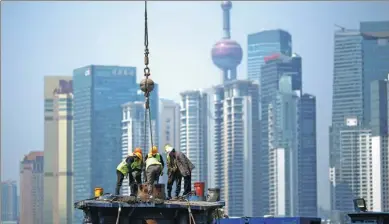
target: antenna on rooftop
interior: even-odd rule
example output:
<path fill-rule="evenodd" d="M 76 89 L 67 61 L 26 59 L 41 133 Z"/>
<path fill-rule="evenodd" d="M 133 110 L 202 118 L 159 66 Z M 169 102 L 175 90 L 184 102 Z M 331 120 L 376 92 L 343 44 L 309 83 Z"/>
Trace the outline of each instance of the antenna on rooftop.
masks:
<path fill-rule="evenodd" d="M 333 25 L 339 28 L 343 31 L 347 30 L 346 29 L 346 28 L 336 24 Z"/>

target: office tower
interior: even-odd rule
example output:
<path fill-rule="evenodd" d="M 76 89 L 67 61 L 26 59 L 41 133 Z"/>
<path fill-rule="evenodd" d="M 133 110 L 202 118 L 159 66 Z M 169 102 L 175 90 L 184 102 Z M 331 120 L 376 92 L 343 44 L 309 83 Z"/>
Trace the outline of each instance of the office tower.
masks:
<path fill-rule="evenodd" d="M 364 125 L 370 124 L 370 109 L 371 111 L 370 102 L 370 83 L 375 80 L 382 80 L 386 79 L 389 72 L 389 21 L 383 21 L 377 22 L 374 21 L 370 22 L 360 22 L 360 32 L 362 37 L 362 41 L 363 79 L 363 92 L 364 96 L 363 100 L 364 112 Z"/>
<path fill-rule="evenodd" d="M 123 113 L 122 118 L 122 159 L 126 158 L 131 151 L 132 153 L 134 149 L 138 147 L 142 148 L 145 156 L 151 147 L 150 130 L 149 118 L 147 117 L 145 127 L 145 106 L 144 102 L 138 101 L 133 102 L 129 102 L 122 105 L 122 109 Z M 153 145 L 157 145 L 158 141 L 157 128 L 157 121 L 155 116 L 151 118 L 152 135 Z M 123 182 L 121 191 L 123 195 L 130 195 L 129 180 L 127 177 Z M 162 154 L 161 150 L 160 149 L 161 156 Z"/>
<path fill-rule="evenodd" d="M 208 153 L 208 107 L 207 109 L 208 101 L 207 94 L 199 90 L 190 90 L 181 93 L 180 110 L 180 151 L 186 154 L 187 156 L 195 166 L 195 168 L 192 172 L 192 182 L 200 181 L 205 182 L 207 181 L 208 167 L 208 161 L 207 157 Z"/>
<path fill-rule="evenodd" d="M 2 202 L 1 200 L 2 208 L 1 212 L 2 214 L 2 222 L 5 221 L 15 221 L 18 219 L 17 214 L 17 188 L 16 181 L 9 180 L 7 181 L 1 182 L 1 186 Z"/>
<path fill-rule="evenodd" d="M 276 53 L 280 53 L 290 57 L 292 53 L 292 42 L 291 35 L 286 31 L 279 29 L 274 30 L 267 30 L 251 34 L 248 35 L 247 41 L 248 45 L 247 58 L 247 65 L 248 79 L 261 83 L 260 79 L 261 75 L 261 66 L 265 63 L 264 58 L 268 56 Z"/>
<path fill-rule="evenodd" d="M 230 11 L 232 7 L 232 1 L 224 1 L 220 4 L 223 11 L 223 36 L 221 40 L 216 43 L 213 47 L 211 52 L 213 63 L 220 69 L 221 69 L 223 74 L 222 77 L 223 82 L 227 82 L 232 80 L 236 80 L 237 76 L 237 68 L 241 62 L 243 52 L 241 46 L 236 41 L 229 39 L 231 38 L 230 29 Z"/>
<path fill-rule="evenodd" d="M 258 216 L 258 189 L 260 184 L 258 176 L 261 171 L 259 168 L 259 158 L 260 154 L 259 147 L 259 132 L 258 85 L 246 80 L 236 80 L 214 87 L 214 128 L 215 172 L 215 185 L 221 188 L 221 197 L 226 203 L 225 210 L 229 216 Z"/>
<path fill-rule="evenodd" d="M 299 216 L 306 217 L 317 217 L 318 208 L 317 197 L 317 156 L 316 111 L 316 97 L 310 94 L 304 93 L 300 99 L 299 117 L 300 137 L 299 135 L 300 143 L 298 158 L 298 195 L 299 201 L 296 212 Z"/>
<path fill-rule="evenodd" d="M 269 161 L 270 165 L 269 176 L 269 192 L 274 192 L 269 197 L 269 209 L 271 215 L 280 216 L 296 216 L 299 198 L 298 183 L 299 182 L 298 175 L 299 169 L 298 165 L 299 143 L 299 117 L 299 101 L 300 95 L 292 90 L 292 77 L 288 75 L 281 75 L 279 82 L 279 88 L 268 107 L 268 118 L 269 124 L 268 128 L 269 152 Z"/>
<path fill-rule="evenodd" d="M 72 180 L 73 176 L 72 167 L 72 150 L 73 144 L 72 140 L 73 134 L 73 116 L 72 112 L 73 104 L 73 88 L 71 76 L 46 76 L 44 80 L 44 96 L 45 100 L 44 109 L 44 139 L 45 145 L 44 150 L 45 154 L 44 167 L 45 174 L 44 179 L 45 192 L 44 197 L 44 223 L 56 224 L 65 223 L 70 223 L 72 218 L 73 205 L 72 196 Z"/>
<path fill-rule="evenodd" d="M 342 187 L 338 183 L 338 176 L 342 171 L 336 169 L 340 169 L 340 144 L 339 136 L 343 128 L 347 128 L 344 122 L 347 117 L 355 117 L 361 125 L 368 129 L 372 125 L 371 104 L 371 82 L 377 80 L 384 80 L 389 72 L 389 64 L 387 63 L 389 56 L 389 20 L 382 22 L 361 22 L 359 30 L 350 30 L 343 28 L 335 33 L 334 56 L 333 100 L 332 115 L 332 124 L 330 128 L 330 168 L 332 175 L 332 195 L 333 203 L 331 203 L 333 210 L 339 210 L 336 200 L 338 188 Z"/>
<path fill-rule="evenodd" d="M 388 147 L 388 89 L 389 84 L 387 80 L 376 80 L 371 83 L 371 99 L 370 103 L 371 109 L 371 120 L 370 125 L 372 133 L 372 162 L 373 190 L 373 211 L 389 211 L 389 204 L 387 201 L 381 199 L 389 197 L 389 190 L 387 184 L 389 180 L 389 171 L 386 165 L 388 163 L 389 155 L 387 151 Z"/>
<path fill-rule="evenodd" d="M 138 94 L 139 86 L 136 82 L 136 67 L 130 67 L 110 66 L 96 65 L 91 65 L 73 70 L 74 113 L 74 144 L 73 159 L 74 177 L 73 182 L 74 202 L 92 197 L 93 193 L 95 187 L 102 187 L 105 192 L 114 192 L 115 189 L 116 177 L 115 171 L 118 164 L 122 159 L 122 110 L 121 105 L 130 101 L 134 101 L 138 99 Z M 82 218 L 82 213 L 75 210 L 73 223 L 80 223 Z"/>
<path fill-rule="evenodd" d="M 260 171 L 257 178 L 259 179 L 261 184 L 257 194 L 262 198 L 258 200 L 260 215 L 264 215 L 269 214 L 270 211 L 268 207 L 269 203 L 269 174 L 269 150 L 272 148 L 270 144 L 268 136 L 269 136 L 269 106 L 272 102 L 274 97 L 279 90 L 279 83 L 281 75 L 288 75 L 292 77 L 291 83 L 292 87 L 292 91 L 296 91 L 300 97 L 301 93 L 302 85 L 301 61 L 302 62 L 301 57 L 295 54 L 291 57 L 286 56 L 279 53 L 264 57 L 265 63 L 261 68 L 261 89 L 260 98 L 261 106 L 260 110 L 261 114 L 260 128 L 261 140 L 259 169 Z"/>
<path fill-rule="evenodd" d="M 27 224 L 40 224 L 44 223 L 43 203 L 44 199 L 44 154 L 43 152 L 31 152 L 24 157 L 20 164 L 20 223 Z M 61 192 L 65 195 L 66 195 L 66 192 Z"/>

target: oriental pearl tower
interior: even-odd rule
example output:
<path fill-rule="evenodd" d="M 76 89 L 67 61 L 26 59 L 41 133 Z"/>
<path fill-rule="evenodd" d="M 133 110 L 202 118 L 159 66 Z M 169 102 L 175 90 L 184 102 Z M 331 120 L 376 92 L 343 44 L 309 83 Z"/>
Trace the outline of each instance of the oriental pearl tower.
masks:
<path fill-rule="evenodd" d="M 229 39 L 231 38 L 230 29 L 230 11 L 232 7 L 232 1 L 224 1 L 220 4 L 223 11 L 223 30 L 224 34 L 222 39 L 215 44 L 212 49 L 212 58 L 213 62 L 218 68 L 222 70 L 223 74 L 223 83 L 232 80 L 236 80 L 237 74 L 237 66 L 241 63 L 242 59 L 243 52 L 241 47 L 236 41 Z"/>

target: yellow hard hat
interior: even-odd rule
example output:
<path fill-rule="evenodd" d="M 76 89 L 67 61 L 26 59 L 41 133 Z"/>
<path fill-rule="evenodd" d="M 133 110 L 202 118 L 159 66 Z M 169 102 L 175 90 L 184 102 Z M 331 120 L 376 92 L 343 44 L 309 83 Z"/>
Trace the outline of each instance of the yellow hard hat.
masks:
<path fill-rule="evenodd" d="M 142 154 L 142 152 L 141 148 L 137 147 L 139 148 L 135 148 L 134 153 L 138 152 L 138 153 Z"/>
<path fill-rule="evenodd" d="M 154 155 L 158 153 L 158 148 L 155 146 L 153 146 L 151 150 L 151 154 Z"/>
<path fill-rule="evenodd" d="M 142 159 L 142 154 L 138 152 L 135 152 L 134 155 L 138 157 L 140 159 Z"/>

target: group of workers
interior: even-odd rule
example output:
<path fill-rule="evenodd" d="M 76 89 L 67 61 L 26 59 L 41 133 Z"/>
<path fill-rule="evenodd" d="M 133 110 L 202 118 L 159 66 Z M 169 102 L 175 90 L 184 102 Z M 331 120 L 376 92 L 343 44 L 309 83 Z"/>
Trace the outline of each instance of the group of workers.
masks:
<path fill-rule="evenodd" d="M 137 148 L 131 153 L 118 165 L 116 170 L 117 176 L 116 195 L 119 195 L 122 184 L 125 177 L 129 176 L 129 184 L 132 197 L 137 195 L 138 185 L 142 183 L 142 172 L 144 182 L 146 182 L 148 186 L 148 193 L 151 199 L 155 181 L 158 184 L 159 177 L 163 175 L 163 171 L 165 164 L 162 156 L 158 152 L 158 148 L 154 145 L 148 154 L 143 157 L 142 150 Z M 185 154 L 174 149 L 171 145 L 167 144 L 164 148 L 166 153 L 167 161 L 168 182 L 167 183 L 167 200 L 172 199 L 171 193 L 173 184 L 176 183 L 176 188 L 175 197 L 178 197 L 181 190 L 181 181 L 184 177 L 184 191 L 183 196 L 188 195 L 191 191 L 191 177 L 192 171 L 195 167 Z"/>

